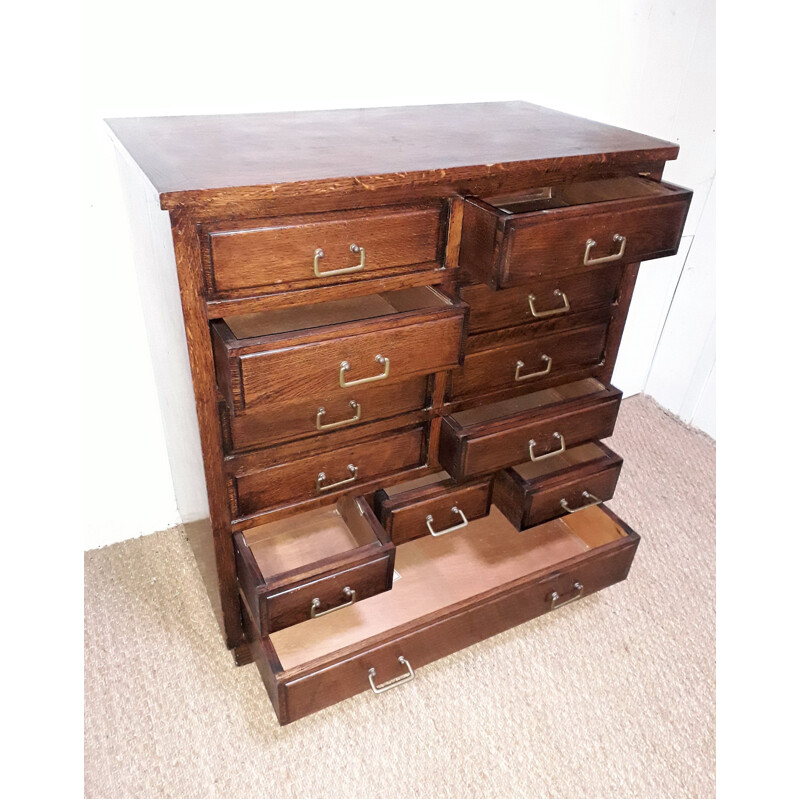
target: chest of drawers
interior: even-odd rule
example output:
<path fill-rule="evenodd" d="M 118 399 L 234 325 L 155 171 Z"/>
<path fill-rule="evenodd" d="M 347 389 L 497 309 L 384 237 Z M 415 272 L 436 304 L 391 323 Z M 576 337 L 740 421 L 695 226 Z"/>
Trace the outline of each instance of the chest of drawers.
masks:
<path fill-rule="evenodd" d="M 498 103 L 348 111 L 111 120 L 134 227 L 137 262 L 178 505 L 225 642 L 240 664 L 255 660 L 282 725 L 362 691 L 381 693 L 411 680 L 425 664 L 624 579 L 632 563 L 639 536 L 602 504 L 613 496 L 622 460 L 599 441 L 612 434 L 622 395 L 609 384 L 640 262 L 676 253 L 692 194 L 660 180 L 665 162 L 678 156 L 674 144 L 523 103 Z"/>

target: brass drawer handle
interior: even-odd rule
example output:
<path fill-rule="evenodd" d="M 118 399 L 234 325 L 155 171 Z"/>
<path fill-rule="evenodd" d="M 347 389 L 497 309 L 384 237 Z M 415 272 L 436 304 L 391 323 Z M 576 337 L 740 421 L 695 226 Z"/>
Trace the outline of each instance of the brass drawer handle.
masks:
<path fill-rule="evenodd" d="M 376 671 L 374 667 L 369 669 L 368 674 L 369 683 L 374 693 L 379 694 L 390 689 L 413 680 L 415 674 L 409 662 L 401 655 L 398 659 L 399 663 L 406 667 L 407 674 L 390 680 L 383 684 L 376 686 L 375 681 Z"/>
<path fill-rule="evenodd" d="M 358 468 L 350 463 L 347 468 L 351 473 L 350 477 L 340 481 L 325 486 L 323 485 L 327 477 L 325 472 L 320 472 L 317 477 L 316 486 L 318 492 L 326 492 L 354 482 L 357 478 L 358 474 Z"/>
<path fill-rule="evenodd" d="M 555 591 L 551 592 L 548 598 L 551 604 L 551 610 L 561 607 L 581 599 L 584 587 L 580 582 L 576 581 L 573 585 L 576 594 L 565 600 L 561 600 L 560 595 Z"/>
<path fill-rule="evenodd" d="M 426 518 L 426 524 L 431 535 L 435 537 L 440 536 L 465 527 L 468 525 L 468 520 L 463 512 L 456 506 L 452 506 L 451 513 L 460 515 L 462 521 L 455 525 L 437 532 L 432 528 L 433 516 L 429 514 Z"/>
<path fill-rule="evenodd" d="M 588 239 L 586 243 L 586 248 L 584 258 L 584 265 L 588 266 L 611 262 L 618 260 L 624 255 L 626 244 L 626 237 L 619 234 L 614 234 L 612 240 L 621 244 L 617 253 L 608 256 L 592 259 L 589 258 L 590 251 L 596 245 L 596 241 L 592 239 Z"/>
<path fill-rule="evenodd" d="M 529 306 L 533 317 L 537 319 L 541 319 L 570 312 L 570 304 L 567 295 L 557 288 L 553 293 L 554 295 L 562 298 L 563 302 L 563 306 L 552 310 L 537 312 L 534 305 L 536 297 L 532 294 L 528 295 Z"/>
<path fill-rule="evenodd" d="M 320 617 L 351 605 L 356 601 L 356 592 L 349 587 L 344 587 L 343 594 L 349 599 L 341 604 L 330 608 L 324 611 L 317 611 L 321 605 L 321 602 L 319 598 L 314 598 L 311 604 L 310 617 L 313 618 Z"/>
<path fill-rule="evenodd" d="M 361 416 L 361 407 L 359 403 L 351 400 L 349 404 L 354 410 L 355 414 L 353 417 L 331 423 L 322 424 L 322 420 L 326 413 L 325 407 L 319 407 L 316 417 L 316 428 L 321 431 L 334 429 L 352 424 L 360 420 Z"/>
<path fill-rule="evenodd" d="M 519 360 L 516 363 L 515 381 L 524 381 L 529 379 L 546 375 L 550 373 L 552 366 L 552 358 L 543 354 L 540 359 L 547 362 L 546 369 L 524 375 L 521 375 L 521 369 L 523 369 L 525 365 L 523 361 Z"/>
<path fill-rule="evenodd" d="M 324 251 L 320 248 L 316 248 L 314 256 L 314 275 L 317 277 L 325 277 L 353 273 L 365 269 L 365 249 L 353 243 L 350 247 L 352 253 L 360 254 L 360 263 L 354 266 L 325 272 L 319 271 L 319 260 L 325 257 Z"/>
<path fill-rule="evenodd" d="M 583 491 L 581 496 L 589 501 L 585 504 L 577 508 L 571 508 L 568 504 L 566 499 L 563 498 L 559 501 L 561 506 L 566 512 L 571 514 L 584 509 L 601 504 L 603 501 L 587 491 Z"/>
<path fill-rule="evenodd" d="M 531 461 L 536 462 L 558 455 L 564 452 L 566 448 L 565 438 L 559 433 L 555 431 L 554 437 L 560 440 L 560 448 L 537 456 L 534 455 L 533 450 L 536 443 L 532 438 L 529 442 L 529 453 Z"/>
<path fill-rule="evenodd" d="M 339 374 L 339 381 L 340 387 L 345 388 L 377 381 L 385 379 L 389 376 L 390 366 L 389 358 L 379 354 L 374 358 L 379 364 L 383 365 L 384 369 L 383 373 L 373 376 L 348 382 L 345 379 L 345 375 L 351 368 L 348 361 L 341 362 Z"/>

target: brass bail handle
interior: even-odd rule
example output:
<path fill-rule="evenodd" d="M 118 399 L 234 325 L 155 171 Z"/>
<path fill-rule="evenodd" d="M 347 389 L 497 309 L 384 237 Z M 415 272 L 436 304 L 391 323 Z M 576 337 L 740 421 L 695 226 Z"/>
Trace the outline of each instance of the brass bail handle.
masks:
<path fill-rule="evenodd" d="M 458 506 L 453 506 L 451 509 L 451 513 L 461 516 L 461 522 L 440 531 L 435 531 L 433 527 L 434 516 L 430 514 L 426 516 L 426 525 L 431 535 L 435 537 L 443 535 L 463 528 L 468 525 L 468 520 L 463 511 L 458 508 Z"/>
<path fill-rule="evenodd" d="M 553 361 L 552 358 L 545 354 L 542 353 L 541 360 L 547 364 L 544 369 L 523 375 L 520 371 L 525 368 L 525 364 L 522 360 L 518 360 L 516 363 L 515 381 L 519 382 L 546 375 L 550 373 Z"/>
<path fill-rule="evenodd" d="M 356 591 L 347 586 L 343 590 L 344 596 L 348 598 L 345 602 L 330 608 L 324 611 L 319 611 L 321 603 L 320 598 L 314 598 L 311 604 L 310 617 L 313 618 L 321 617 L 325 615 L 341 609 L 353 604 L 356 600 Z"/>
<path fill-rule="evenodd" d="M 581 506 L 576 508 L 570 507 L 566 498 L 561 498 L 560 503 L 561 507 L 569 514 L 575 513 L 584 509 L 601 504 L 604 501 L 587 491 L 583 491 L 581 495 L 582 498 L 588 501 Z"/>
<path fill-rule="evenodd" d="M 382 380 L 388 378 L 390 370 L 390 359 L 379 354 L 375 358 L 376 362 L 383 366 L 383 372 L 376 375 L 365 378 L 349 381 L 345 380 L 346 374 L 351 368 L 350 362 L 346 360 L 341 362 L 339 370 L 339 384 L 341 388 L 346 388 Z"/>
<path fill-rule="evenodd" d="M 325 472 L 320 472 L 317 477 L 316 486 L 318 492 L 327 492 L 352 483 L 357 480 L 358 473 L 358 469 L 354 464 L 350 464 L 346 467 L 351 474 L 350 477 L 340 481 L 326 485 L 324 485 L 327 477 Z"/>
<path fill-rule="evenodd" d="M 536 456 L 533 451 L 536 444 L 535 440 L 531 439 L 529 442 L 529 452 L 530 460 L 533 462 L 544 460 L 560 454 L 564 452 L 566 448 L 565 438 L 559 433 L 555 432 L 553 435 L 556 439 L 560 441 L 560 447 L 555 450 Z"/>
<path fill-rule="evenodd" d="M 410 681 L 414 679 L 415 674 L 410 664 L 405 657 L 400 656 L 397 661 L 406 668 L 407 672 L 406 674 L 388 681 L 383 684 L 375 685 L 376 669 L 373 667 L 368 670 L 368 678 L 372 691 L 376 694 L 382 693 Z"/>
<path fill-rule="evenodd" d="M 564 601 L 556 590 L 549 594 L 548 599 L 550 600 L 551 610 L 561 607 L 578 600 L 583 596 L 584 587 L 579 581 L 574 581 L 572 589 L 573 587 L 574 594 Z"/>
<path fill-rule="evenodd" d="M 618 252 L 608 256 L 591 259 L 589 258 L 590 252 L 597 244 L 595 240 L 591 238 L 587 240 L 584 258 L 584 265 L 589 266 L 616 261 L 622 258 L 624 254 L 627 240 L 625 236 L 618 234 L 614 234 L 611 241 L 619 243 L 619 247 Z"/>
<path fill-rule="evenodd" d="M 365 268 L 366 253 L 364 247 L 359 247 L 356 243 L 349 246 L 352 253 L 360 254 L 360 263 L 354 266 L 322 272 L 319 268 L 319 261 L 325 257 L 325 253 L 321 248 L 317 248 L 314 253 L 313 268 L 315 277 L 324 277 L 348 274 L 360 271 Z"/>
<path fill-rule="evenodd" d="M 537 319 L 542 319 L 566 313 L 570 311 L 570 305 L 567 294 L 556 288 L 553 293 L 557 297 L 562 298 L 562 306 L 556 308 L 551 310 L 543 311 L 537 311 L 534 304 L 536 299 L 535 295 L 531 294 L 528 295 L 529 308 L 533 317 Z"/>

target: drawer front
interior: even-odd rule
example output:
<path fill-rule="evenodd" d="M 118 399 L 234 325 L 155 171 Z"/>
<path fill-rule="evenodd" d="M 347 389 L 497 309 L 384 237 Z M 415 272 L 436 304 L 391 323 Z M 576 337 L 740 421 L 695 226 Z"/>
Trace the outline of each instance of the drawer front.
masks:
<path fill-rule="evenodd" d="M 469 285 L 461 288 L 461 297 L 469 305 L 468 330 L 471 334 L 527 324 L 533 328 L 557 322 L 567 325 L 580 313 L 598 307 L 609 306 L 614 302 L 621 274 L 621 266 L 613 266 L 581 273 L 548 277 L 530 283 L 523 287 L 497 292 L 482 284 Z"/>
<path fill-rule="evenodd" d="M 342 608 L 391 588 L 394 562 L 394 550 L 390 554 L 349 569 L 292 587 L 275 594 L 262 597 L 264 606 L 260 611 L 262 622 L 262 635 L 302 622 L 325 613 L 335 613 L 336 609 Z"/>
<path fill-rule="evenodd" d="M 408 381 L 383 386 L 379 384 L 354 388 L 349 394 L 334 392 L 288 403 L 270 405 L 269 409 L 233 416 L 224 411 L 227 452 L 239 452 L 249 449 L 307 437 L 323 435 L 333 431 L 354 427 L 408 412 L 424 409 L 428 404 L 428 376 L 419 376 Z"/>
<path fill-rule="evenodd" d="M 617 545 L 593 552 L 545 576 L 533 576 L 521 585 L 479 599 L 449 614 L 402 634 L 391 640 L 342 657 L 340 661 L 297 676 L 289 676 L 276 682 L 270 673 L 275 667 L 274 653 L 268 643 L 254 642 L 253 653 L 266 680 L 271 684 L 276 683 L 277 712 L 281 723 L 286 724 L 357 694 L 370 689 L 369 672 L 374 669 L 373 679 L 378 688 L 393 679 L 410 678 L 407 664 L 414 670 L 536 617 L 553 610 L 552 592 L 558 593 L 560 604 L 577 597 L 574 587 L 575 583 L 582 584 L 581 598 L 627 578 L 639 538 L 633 532 L 625 541 Z"/>
<path fill-rule="evenodd" d="M 378 517 L 396 545 L 424 536 L 454 533 L 467 521 L 487 515 L 491 500 L 491 483 L 488 479 L 459 486 L 449 481 L 434 487 L 425 487 L 414 497 L 405 496 L 396 503 L 385 497 L 375 496 L 378 508 Z"/>
<path fill-rule="evenodd" d="M 547 454 L 559 452 L 566 448 L 593 440 L 606 438 L 612 434 L 619 408 L 621 393 L 572 410 L 560 412 L 556 410 L 545 413 L 537 412 L 529 418 L 515 418 L 489 433 L 457 436 L 445 416 L 441 432 L 439 457 L 442 465 L 455 479 L 463 479 L 496 471 L 522 462 L 534 455 L 538 459 Z"/>
<path fill-rule="evenodd" d="M 689 206 L 689 198 L 668 203 L 602 211 L 597 210 L 574 216 L 569 213 L 549 212 L 528 220 L 520 218 L 514 221 L 509 232 L 508 252 L 498 275 L 498 286 L 502 288 L 521 284 L 544 275 L 560 272 L 591 269 L 608 262 L 631 263 L 676 254 Z"/>
<path fill-rule="evenodd" d="M 424 375 L 457 367 L 461 353 L 463 326 L 463 315 L 460 310 L 437 319 L 392 327 L 371 332 L 313 342 L 293 347 L 250 353 L 237 357 L 230 362 L 232 395 L 235 412 L 275 402 L 291 402 L 317 396 L 346 398 L 348 402 L 357 388 L 369 385 L 397 383 L 416 375 Z"/>
<path fill-rule="evenodd" d="M 438 268 L 442 250 L 446 217 L 443 205 L 436 204 L 428 207 L 403 207 L 248 221 L 240 228 L 228 225 L 206 227 L 205 246 L 209 291 L 220 294 L 259 287 L 278 286 L 283 289 L 289 284 L 306 287 L 331 285 L 342 281 L 376 276 L 389 270 L 416 265 L 431 270 Z"/>
<path fill-rule="evenodd" d="M 588 506 L 612 499 L 623 463 L 621 458 L 604 447 L 608 453 L 608 457 L 586 465 L 577 465 L 569 469 L 560 471 L 547 480 L 526 482 L 512 469 L 503 470 L 496 475 L 493 500 L 506 516 L 518 529 L 522 530 L 579 510 Z"/>
<path fill-rule="evenodd" d="M 262 510 L 317 497 L 328 496 L 335 497 L 338 493 L 352 490 L 379 477 L 425 464 L 427 443 L 424 427 L 412 429 L 364 441 L 354 445 L 233 477 L 232 510 L 233 517 L 247 516 Z"/>
<path fill-rule="evenodd" d="M 527 387 L 534 389 L 554 379 L 592 367 L 598 367 L 602 365 L 606 339 L 607 325 L 601 325 L 536 337 L 531 336 L 520 342 L 466 354 L 463 367 L 452 374 L 452 389 L 451 398 L 455 399 L 497 390 Z M 500 333 L 498 342 L 504 341 Z"/>

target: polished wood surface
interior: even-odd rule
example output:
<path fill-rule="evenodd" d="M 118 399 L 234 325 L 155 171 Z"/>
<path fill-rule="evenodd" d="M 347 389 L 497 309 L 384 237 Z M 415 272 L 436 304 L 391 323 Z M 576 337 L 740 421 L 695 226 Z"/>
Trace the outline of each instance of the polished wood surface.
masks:
<path fill-rule="evenodd" d="M 368 183 L 370 178 L 383 175 L 403 175 L 404 182 L 424 179 L 431 172 L 479 165 L 481 174 L 508 164 L 542 161 L 560 165 L 573 158 L 589 164 L 601 155 L 607 161 L 662 161 L 676 158 L 678 147 L 668 142 L 523 102 L 490 103 L 218 116 L 157 117 L 107 120 L 110 127 L 162 196 L 165 207 L 200 201 L 205 190 L 217 190 L 214 196 L 224 196 L 226 189 L 315 182 Z"/>

